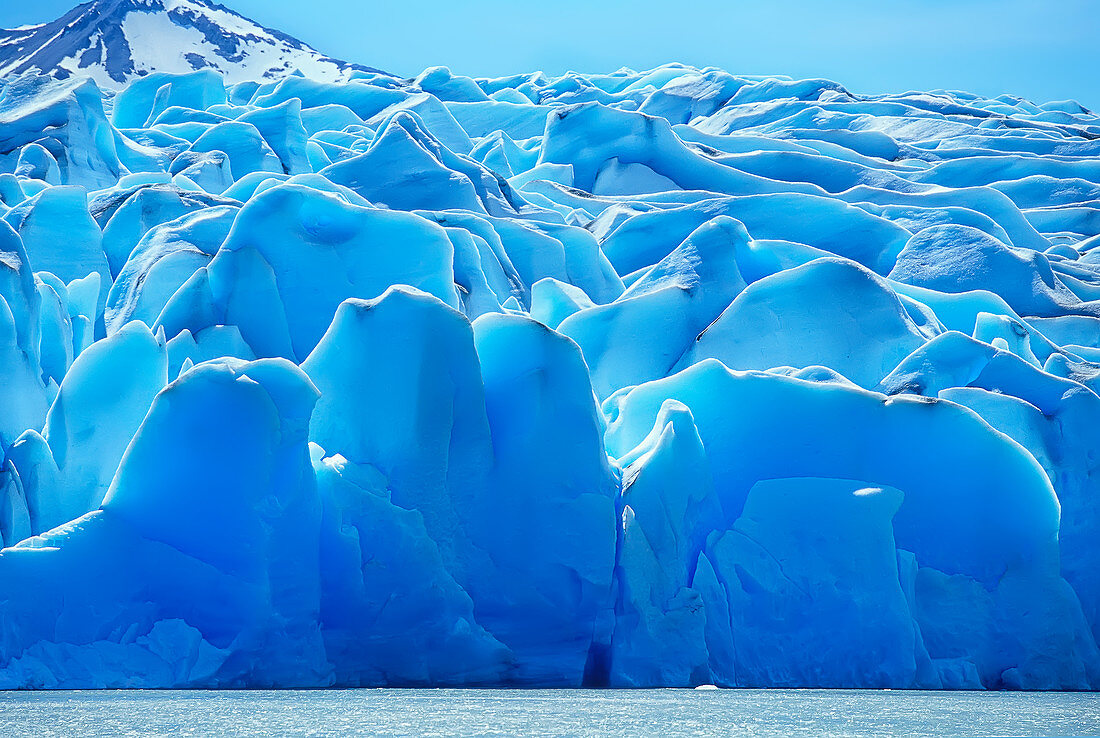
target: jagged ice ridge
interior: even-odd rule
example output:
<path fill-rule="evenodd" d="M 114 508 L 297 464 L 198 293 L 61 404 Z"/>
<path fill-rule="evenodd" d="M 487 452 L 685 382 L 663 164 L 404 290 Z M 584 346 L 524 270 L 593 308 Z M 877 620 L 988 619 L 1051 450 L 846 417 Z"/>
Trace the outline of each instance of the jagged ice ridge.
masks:
<path fill-rule="evenodd" d="M 756 686 L 1084 689 L 1100 687 L 1100 473 L 1100 118 L 1078 105 L 940 92 L 863 97 L 829 81 L 753 78 L 672 65 L 645 72 L 469 79 L 436 67 L 409 81 L 364 71 L 339 84 L 298 76 L 226 85 L 215 71 L 147 74 L 109 97 L 88 77 L 55 80 L 29 71 L 0 82 L 0 534 L 0 687 L 230 687 L 355 685 Z"/>

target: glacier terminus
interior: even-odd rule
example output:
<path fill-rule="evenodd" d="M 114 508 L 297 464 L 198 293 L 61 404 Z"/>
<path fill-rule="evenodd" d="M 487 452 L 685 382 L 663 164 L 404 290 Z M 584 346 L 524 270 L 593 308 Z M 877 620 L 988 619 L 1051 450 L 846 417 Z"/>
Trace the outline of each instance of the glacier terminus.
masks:
<path fill-rule="evenodd" d="M 0 688 L 425 686 L 696 686 L 1092 690 L 1100 687 L 1100 118 L 1080 105 L 941 91 L 862 96 L 830 80 L 748 76 L 675 64 L 646 71 L 469 78 L 435 66 L 410 79 L 341 62 L 202 0 L 97 0 L 54 24 L 0 32 L 0 659 Z M 152 61 L 133 32 L 162 22 L 202 53 Z"/>

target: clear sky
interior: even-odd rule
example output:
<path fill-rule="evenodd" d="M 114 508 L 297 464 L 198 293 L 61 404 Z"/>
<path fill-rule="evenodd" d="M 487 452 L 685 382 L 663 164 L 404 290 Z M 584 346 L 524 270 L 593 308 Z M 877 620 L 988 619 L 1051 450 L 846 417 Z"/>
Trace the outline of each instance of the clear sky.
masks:
<path fill-rule="evenodd" d="M 501 75 L 530 70 L 604 72 L 627 66 L 641 70 L 669 60 L 722 67 L 734 73 L 832 78 L 856 92 L 872 93 L 937 88 L 963 89 L 992 96 L 1008 92 L 1040 101 L 1071 98 L 1100 110 L 1100 0 L 542 0 L 485 0 L 478 2 L 439 0 L 222 0 L 223 4 L 263 24 L 289 33 L 331 55 L 412 77 L 425 66 L 443 65 L 468 76 Z M 47 21 L 69 9 L 73 0 L 0 0 L 0 26 Z"/>

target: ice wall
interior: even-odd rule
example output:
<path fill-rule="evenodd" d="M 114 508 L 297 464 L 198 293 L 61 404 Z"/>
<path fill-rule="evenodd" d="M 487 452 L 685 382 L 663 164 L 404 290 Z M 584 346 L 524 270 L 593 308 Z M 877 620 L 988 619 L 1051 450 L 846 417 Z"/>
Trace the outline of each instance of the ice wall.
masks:
<path fill-rule="evenodd" d="M 865 97 L 830 81 L 757 78 L 671 64 L 648 72 L 469 79 L 436 67 L 409 81 L 361 71 L 342 84 L 297 77 L 226 87 L 215 74 L 150 75 L 111 97 L 87 79 L 52 80 L 29 73 L 0 80 L 0 453 L 0 687 L 234 687 L 364 685 L 683 686 L 1100 689 L 1100 117 L 1078 105 L 940 92 Z"/>

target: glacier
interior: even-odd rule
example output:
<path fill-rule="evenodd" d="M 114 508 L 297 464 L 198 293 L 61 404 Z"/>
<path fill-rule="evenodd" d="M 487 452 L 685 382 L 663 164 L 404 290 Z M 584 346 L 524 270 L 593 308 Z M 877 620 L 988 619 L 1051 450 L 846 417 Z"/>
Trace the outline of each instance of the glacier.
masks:
<path fill-rule="evenodd" d="M 465 78 L 439 66 L 407 80 L 366 68 L 228 77 L 214 63 L 132 73 L 108 54 L 99 73 L 43 74 L 22 60 L 0 79 L 0 674 L 0 688 L 429 686 L 830 687 L 1100 690 L 1100 116 L 1078 105 L 943 91 L 861 96 L 832 81 L 743 76 L 675 64 L 640 72 Z M 151 14 L 153 0 L 117 0 L 84 11 Z M 176 0 L 173 13 L 215 12 L 198 0 Z"/>

